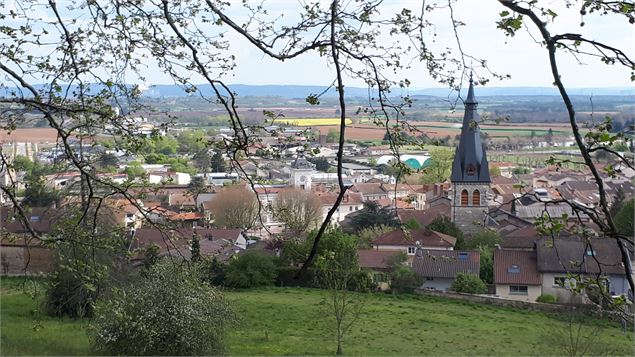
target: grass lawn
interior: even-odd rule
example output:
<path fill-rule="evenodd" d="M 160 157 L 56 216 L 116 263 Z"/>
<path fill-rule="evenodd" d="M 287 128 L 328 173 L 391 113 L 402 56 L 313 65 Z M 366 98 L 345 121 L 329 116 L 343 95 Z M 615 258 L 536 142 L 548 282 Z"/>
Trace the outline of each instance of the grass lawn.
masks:
<path fill-rule="evenodd" d="M 344 346 L 344 354 L 355 355 L 537 355 L 561 354 L 552 340 L 566 325 L 562 317 L 533 312 L 488 306 L 428 297 L 408 296 L 372 295 L 367 301 L 363 315 L 346 338 Z M 273 288 L 240 292 L 227 292 L 228 298 L 235 302 L 242 321 L 240 326 L 230 333 L 227 341 L 230 355 L 332 355 L 335 349 L 330 321 L 321 304 L 322 292 L 316 289 Z M 35 301 L 22 292 L 4 289 L 2 294 L 1 355 L 90 355 L 88 341 L 83 329 L 86 322 L 48 318 L 34 311 Z M 596 345 L 601 346 L 601 352 L 618 355 L 633 355 L 633 331 L 622 334 L 619 326 L 605 321 L 589 320 L 588 324 L 602 326 L 602 331 Z"/>

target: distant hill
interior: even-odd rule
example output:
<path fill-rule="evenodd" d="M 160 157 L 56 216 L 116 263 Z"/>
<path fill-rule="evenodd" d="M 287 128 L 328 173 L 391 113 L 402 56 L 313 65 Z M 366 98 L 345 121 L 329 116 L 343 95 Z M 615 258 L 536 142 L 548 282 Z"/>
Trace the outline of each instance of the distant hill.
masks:
<path fill-rule="evenodd" d="M 305 98 L 310 95 L 324 92 L 323 97 L 334 97 L 338 95 L 335 89 L 322 86 L 284 85 L 253 85 L 236 84 L 229 85 L 230 89 L 242 97 L 251 96 L 271 96 L 285 98 Z M 545 87 L 478 87 L 478 96 L 532 96 L 559 95 L 557 88 Z M 635 95 L 635 87 L 611 87 L 607 88 L 574 88 L 568 89 L 570 95 Z M 182 89 L 174 85 L 155 85 L 144 91 L 144 96 L 155 97 L 181 97 L 187 95 Z M 407 92 L 412 96 L 427 96 L 446 97 L 450 94 L 450 90 L 446 88 L 428 88 L 426 89 L 411 90 Z M 359 87 L 345 87 L 346 97 L 368 97 L 368 89 Z M 207 85 L 201 85 L 197 88 L 205 95 L 213 94 L 211 86 Z M 392 92 L 396 95 L 402 94 L 397 90 Z"/>
<path fill-rule="evenodd" d="M 234 84 L 228 87 L 241 97 L 278 97 L 287 99 L 304 98 L 312 94 L 321 94 L 325 97 L 331 98 L 337 96 L 337 91 L 333 88 L 328 88 L 324 86 L 294 85 L 256 85 Z M 477 87 L 478 96 L 482 97 L 493 96 L 555 96 L 560 95 L 555 87 Z M 605 88 L 568 88 L 569 95 L 582 95 L 586 96 L 593 95 L 630 96 L 635 95 L 635 87 L 609 87 Z M 199 94 L 188 94 L 180 87 L 176 85 L 161 85 L 152 85 L 143 91 L 144 96 L 153 98 L 168 97 L 185 97 Z M 412 90 L 403 93 L 414 96 L 432 96 L 444 98 L 453 93 L 447 88 L 428 88 Z M 368 89 L 359 87 L 345 87 L 346 97 L 368 97 Z M 202 94 L 209 96 L 215 94 L 209 84 L 203 84 L 198 87 Z M 0 96 L 6 95 L 16 88 L 6 88 L 0 92 Z M 104 87 L 100 85 L 93 85 L 91 89 L 95 92 Z M 392 93 L 398 97 L 402 92 L 397 87 Z M 44 85 L 36 85 L 39 90 Z"/>

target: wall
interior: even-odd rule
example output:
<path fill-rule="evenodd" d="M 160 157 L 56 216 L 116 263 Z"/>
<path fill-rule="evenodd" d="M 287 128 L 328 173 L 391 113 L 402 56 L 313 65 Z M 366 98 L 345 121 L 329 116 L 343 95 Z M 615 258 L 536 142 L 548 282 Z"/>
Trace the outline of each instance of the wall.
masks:
<path fill-rule="evenodd" d="M 452 206 L 452 220 L 465 234 L 473 234 L 477 233 L 483 229 L 483 223 L 488 211 L 487 194 L 490 190 L 490 184 L 474 183 L 464 183 L 453 183 Z M 472 195 L 475 190 L 479 190 L 480 194 L 480 206 L 472 206 Z M 465 188 L 468 192 L 468 206 L 461 206 L 461 193 Z"/>
<path fill-rule="evenodd" d="M 2 246 L 0 256 L 0 271 L 1 275 L 23 275 L 26 267 L 26 275 L 37 275 L 43 273 L 48 273 L 52 271 L 53 263 L 53 254 L 49 249 L 45 248 L 32 246 L 27 249 L 21 246 Z"/>
<path fill-rule="evenodd" d="M 467 294 L 451 292 L 443 292 L 420 289 L 415 289 L 415 294 L 446 298 L 467 301 L 474 303 L 508 307 L 528 310 L 549 312 L 554 313 L 566 313 L 571 311 L 578 313 L 608 318 L 620 322 L 623 316 L 613 312 L 599 310 L 599 306 L 593 305 L 572 304 L 570 305 L 541 303 L 521 301 L 503 299 L 492 296 Z"/>
<path fill-rule="evenodd" d="M 583 296 L 579 295 L 574 295 L 568 290 L 563 287 L 554 284 L 554 277 L 566 277 L 566 273 L 542 273 L 542 293 L 552 295 L 556 297 L 558 302 L 563 303 L 577 303 L 577 304 L 585 302 Z"/>
<path fill-rule="evenodd" d="M 507 299 L 521 301 L 535 302 L 538 297 L 542 294 L 542 286 L 538 285 L 528 285 L 528 295 L 518 295 L 509 293 L 510 285 L 500 284 L 496 284 L 496 295 L 502 298 Z"/>
<path fill-rule="evenodd" d="M 422 286 L 422 288 L 427 289 L 433 289 L 441 291 L 447 291 L 451 287 L 453 280 L 454 279 L 446 278 L 434 278 L 434 280 L 425 280 Z"/>

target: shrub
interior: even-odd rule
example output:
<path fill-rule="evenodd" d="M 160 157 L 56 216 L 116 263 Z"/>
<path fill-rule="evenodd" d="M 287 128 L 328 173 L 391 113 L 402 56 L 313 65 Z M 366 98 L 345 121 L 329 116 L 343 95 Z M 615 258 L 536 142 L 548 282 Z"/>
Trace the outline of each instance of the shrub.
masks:
<path fill-rule="evenodd" d="M 145 274 L 139 275 L 138 279 L 123 289 L 115 290 L 111 297 L 98 303 L 95 312 L 95 317 L 89 327 L 88 332 L 92 347 L 98 352 L 110 355 L 218 355 L 224 352 L 224 337 L 226 329 L 236 321 L 235 315 L 219 291 L 201 280 L 199 269 L 182 266 L 171 260 L 165 259 L 156 264 Z"/>
<path fill-rule="evenodd" d="M 225 276 L 225 285 L 229 287 L 238 288 L 249 288 L 263 286 L 274 285 L 277 274 L 276 264 L 274 262 L 274 257 L 265 254 L 261 252 L 253 251 L 248 251 L 230 262 L 226 269 Z"/>
<path fill-rule="evenodd" d="M 391 289 L 394 293 L 409 293 L 422 284 L 421 279 L 409 268 L 405 266 L 400 266 L 392 272 L 390 277 L 391 281 L 390 285 Z"/>
<path fill-rule="evenodd" d="M 557 298 L 553 295 L 549 294 L 543 294 L 539 296 L 536 301 L 538 302 L 545 303 L 555 303 L 557 302 Z"/>
<path fill-rule="evenodd" d="M 481 294 L 486 293 L 487 289 L 485 284 L 478 276 L 474 274 L 464 273 L 458 273 L 453 282 L 450 289 L 453 291 L 458 292 L 474 294 Z"/>

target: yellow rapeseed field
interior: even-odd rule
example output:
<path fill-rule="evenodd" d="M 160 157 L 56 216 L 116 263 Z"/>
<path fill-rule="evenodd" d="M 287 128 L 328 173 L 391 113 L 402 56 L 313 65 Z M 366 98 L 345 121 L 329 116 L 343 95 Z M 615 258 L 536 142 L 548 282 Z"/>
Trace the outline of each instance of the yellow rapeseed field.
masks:
<path fill-rule="evenodd" d="M 282 124 L 287 124 L 297 126 L 315 126 L 336 125 L 340 125 L 340 118 L 279 118 L 275 120 L 275 123 Z M 350 124 L 352 123 L 351 119 L 346 119 L 346 124 Z"/>

